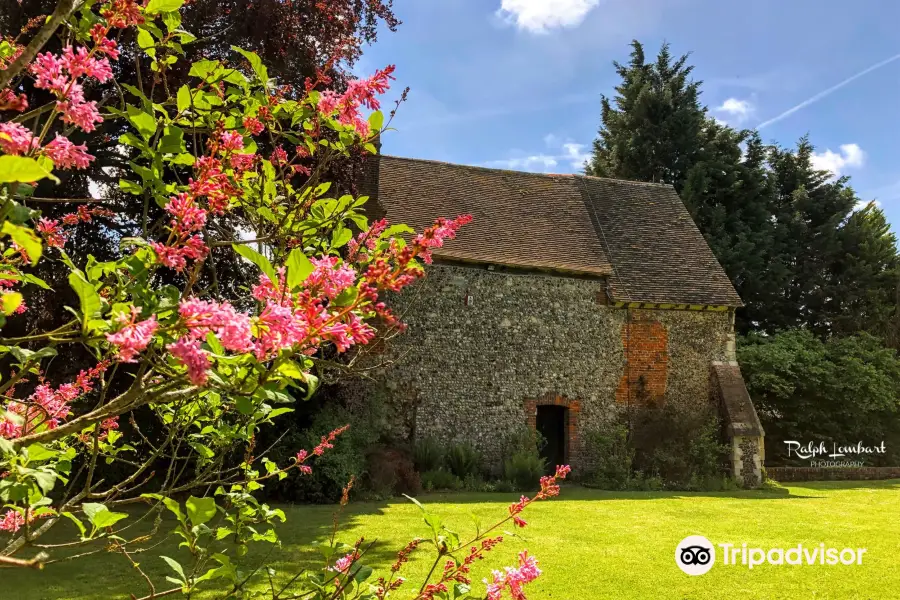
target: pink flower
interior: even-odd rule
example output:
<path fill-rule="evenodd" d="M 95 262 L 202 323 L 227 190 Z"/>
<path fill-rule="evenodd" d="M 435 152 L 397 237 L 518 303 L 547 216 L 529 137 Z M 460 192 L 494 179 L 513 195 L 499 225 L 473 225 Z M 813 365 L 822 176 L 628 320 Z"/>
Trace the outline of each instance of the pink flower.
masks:
<path fill-rule="evenodd" d="M 43 148 L 43 152 L 50 157 L 56 166 L 63 169 L 74 168 L 79 169 L 83 169 L 88 167 L 90 163 L 95 157 L 87 153 L 87 149 L 86 145 L 75 145 L 67 138 L 57 133 L 55 139 L 53 140 Z"/>
<path fill-rule="evenodd" d="M 96 128 L 95 123 L 102 123 L 103 119 L 100 115 L 95 101 L 77 103 L 79 102 L 61 101 L 57 103 L 57 108 L 62 114 L 62 120 L 67 123 L 73 124 L 80 128 L 86 132 L 93 132 Z"/>
<path fill-rule="evenodd" d="M 257 135 L 261 133 L 264 129 L 264 124 L 254 117 L 248 117 L 243 118 L 243 125 L 245 129 L 247 129 L 248 133 L 252 135 Z"/>
<path fill-rule="evenodd" d="M 18 112 L 24 112 L 28 107 L 28 102 L 25 94 L 21 94 L 17 95 L 9 89 L 0 90 L 0 111 L 8 110 Z"/>
<path fill-rule="evenodd" d="M 508 589 L 513 600 L 526 600 L 522 587 L 538 578 L 541 573 L 537 566 L 537 560 L 533 557 L 529 557 L 527 551 L 522 551 L 519 555 L 519 568 L 505 567 L 503 572 L 494 570 L 492 574 L 493 581 L 483 580 L 487 585 L 487 600 L 500 600 L 504 590 Z"/>
<path fill-rule="evenodd" d="M 283 165 L 287 163 L 287 153 L 281 146 L 277 146 L 270 156 L 270 160 L 274 165 L 279 166 Z"/>
<path fill-rule="evenodd" d="M 31 72 L 35 77 L 35 87 L 42 89 L 47 89 L 62 94 L 65 90 L 69 81 L 68 77 L 63 73 L 63 63 L 55 56 L 48 52 L 36 57 L 30 68 Z"/>
<path fill-rule="evenodd" d="M 207 353 L 201 349 L 201 344 L 199 341 L 185 337 L 180 339 L 176 342 L 168 345 L 167 348 L 173 356 L 187 368 L 187 373 L 188 377 L 193 384 L 201 386 L 206 385 L 208 378 L 207 372 L 211 366 Z"/>
<path fill-rule="evenodd" d="M 255 346 L 255 353 L 258 359 L 262 360 L 268 356 L 277 352 L 282 349 L 292 347 L 306 338 L 309 328 L 308 323 L 301 317 L 295 318 L 292 308 L 268 301 L 257 319 L 257 340 Z"/>
<path fill-rule="evenodd" d="M 185 193 L 180 193 L 177 197 L 172 197 L 164 209 L 174 217 L 170 224 L 177 235 L 199 231 L 205 226 L 207 215 L 206 211 L 197 206 L 193 198 Z"/>
<path fill-rule="evenodd" d="M 347 573 L 354 563 L 360 557 L 358 552 L 355 551 L 341 558 L 336 561 L 334 566 L 329 569 L 341 573 Z"/>
<path fill-rule="evenodd" d="M 204 259 L 209 250 L 200 236 L 194 235 L 186 240 L 181 244 L 169 246 L 156 242 L 151 242 L 150 246 L 155 252 L 160 263 L 179 272 L 184 270 L 187 264 L 187 259 L 196 260 Z"/>
<path fill-rule="evenodd" d="M 145 19 L 143 18 L 141 5 L 135 0 L 112 0 L 101 12 L 102 16 L 108 20 L 110 27 L 125 28 L 131 25 L 138 25 L 144 23 Z"/>
<path fill-rule="evenodd" d="M 257 158 L 256 154 L 236 154 L 231 155 L 230 160 L 232 168 L 237 171 L 246 171 L 253 168 Z"/>
<path fill-rule="evenodd" d="M 333 299 L 356 282 L 357 274 L 353 268 L 343 264 L 339 266 L 340 259 L 336 255 L 320 258 L 310 258 L 310 262 L 314 265 L 314 270 L 307 278 L 304 283 L 307 288 L 320 292 L 329 299 Z"/>
<path fill-rule="evenodd" d="M 62 64 L 68 71 L 71 77 L 76 78 L 84 75 L 95 78 L 102 83 L 113 77 L 112 71 L 108 61 L 105 57 L 99 59 L 91 57 L 86 47 L 79 47 L 77 51 L 74 51 L 71 46 L 66 46 L 63 51 L 62 60 Z"/>
<path fill-rule="evenodd" d="M 66 235 L 58 221 L 45 218 L 41 218 L 36 225 L 36 229 L 44 238 L 49 246 L 59 248 L 64 247 L 66 240 Z"/>
<path fill-rule="evenodd" d="M 118 332 L 106 335 L 107 342 L 117 346 L 118 360 L 122 362 L 134 362 L 134 358 L 148 346 L 158 328 L 158 324 L 155 316 L 140 322 L 135 321 L 140 312 L 139 308 L 131 307 L 132 312 L 130 319 L 123 316 L 121 320 L 126 324 Z"/>
<path fill-rule="evenodd" d="M 0 530 L 15 533 L 25 524 L 25 518 L 21 513 L 15 510 L 8 510 L 0 520 Z"/>
<path fill-rule="evenodd" d="M 244 148 L 244 145 L 242 135 L 236 131 L 226 131 L 221 136 L 222 149 L 226 151 L 236 151 Z"/>
<path fill-rule="evenodd" d="M 250 318 L 246 314 L 236 311 L 228 302 L 220 303 L 192 298 L 181 302 L 179 312 L 189 330 L 189 335 L 195 339 L 205 337 L 207 333 L 213 332 L 219 340 L 224 348 L 231 351 L 240 353 L 249 352 L 253 347 Z"/>
<path fill-rule="evenodd" d="M 17 123 L 8 122 L 6 123 L 0 123 L 0 149 L 7 154 L 17 155 L 21 155 L 30 151 L 37 143 L 32 134 L 27 128 Z"/>
<path fill-rule="evenodd" d="M 336 111 L 341 100 L 341 96 L 331 90 L 327 90 L 321 93 L 317 107 L 320 113 L 330 116 Z"/>

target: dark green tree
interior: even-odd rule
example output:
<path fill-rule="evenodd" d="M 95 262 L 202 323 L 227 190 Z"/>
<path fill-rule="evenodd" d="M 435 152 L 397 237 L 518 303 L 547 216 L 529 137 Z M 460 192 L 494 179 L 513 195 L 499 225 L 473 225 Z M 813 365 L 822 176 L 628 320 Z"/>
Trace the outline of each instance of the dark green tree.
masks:
<path fill-rule="evenodd" d="M 888 453 L 871 457 L 875 464 L 893 465 L 900 456 L 900 358 L 895 350 L 886 348 L 880 340 L 865 333 L 822 340 L 806 329 L 797 329 L 766 337 L 752 334 L 739 345 L 738 357 L 748 388 L 766 432 L 766 456 L 768 464 L 787 464 L 791 462 L 786 452 L 785 440 L 847 444 L 863 443 L 872 446 L 884 441 Z"/>
<path fill-rule="evenodd" d="M 861 202 L 845 178 L 834 179 L 830 173 L 815 169 L 813 161 L 814 146 L 804 137 L 793 150 L 764 144 L 756 132 L 734 129 L 707 116 L 707 108 L 700 103 L 701 83 L 690 78 L 693 67 L 687 64 L 688 54 L 674 60 L 665 44 L 654 61 L 647 62 L 642 44 L 635 40 L 628 64 L 614 63 L 621 79 L 614 98 L 602 97 L 602 123 L 586 173 L 591 175 L 673 184 L 746 305 L 736 316 L 739 332 L 761 331 L 770 333 L 804 325 L 820 336 L 869 331 L 898 344 L 898 260 L 896 242 L 879 208 L 856 211 Z"/>

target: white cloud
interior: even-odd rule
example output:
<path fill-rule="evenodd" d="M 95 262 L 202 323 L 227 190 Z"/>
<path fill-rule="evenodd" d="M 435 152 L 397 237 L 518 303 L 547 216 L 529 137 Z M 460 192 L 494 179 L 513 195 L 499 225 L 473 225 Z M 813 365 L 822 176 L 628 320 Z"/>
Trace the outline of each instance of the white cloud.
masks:
<path fill-rule="evenodd" d="M 501 0 L 501 8 L 496 12 L 498 16 L 522 29 L 535 33 L 544 33 L 551 29 L 576 26 L 581 23 L 589 12 L 600 4 L 600 0 Z"/>
<path fill-rule="evenodd" d="M 585 162 L 590 158 L 590 154 L 587 150 L 587 145 L 568 141 L 563 142 L 561 138 L 553 134 L 549 134 L 543 138 L 545 144 L 554 153 L 542 152 L 529 155 L 519 152 L 523 156 L 516 156 L 506 159 L 487 161 L 484 165 L 489 167 L 536 172 L 552 172 L 563 173 L 583 170 Z"/>
<path fill-rule="evenodd" d="M 881 208 L 881 203 L 876 200 L 869 201 L 859 200 L 854 207 L 854 211 L 858 211 L 863 209 L 869 206 L 869 204 L 873 204 L 877 208 Z"/>
<path fill-rule="evenodd" d="M 718 106 L 715 110 L 718 112 L 724 113 L 732 118 L 739 123 L 745 121 L 754 111 L 754 107 L 750 100 L 741 100 L 732 97 L 725 100 L 722 105 Z"/>
<path fill-rule="evenodd" d="M 855 143 L 845 144 L 840 146 L 840 153 L 836 153 L 828 149 L 821 153 L 815 152 L 812 154 L 811 161 L 813 167 L 817 169 L 829 171 L 836 177 L 840 177 L 847 168 L 858 168 L 864 165 L 866 157 L 865 152 Z"/>

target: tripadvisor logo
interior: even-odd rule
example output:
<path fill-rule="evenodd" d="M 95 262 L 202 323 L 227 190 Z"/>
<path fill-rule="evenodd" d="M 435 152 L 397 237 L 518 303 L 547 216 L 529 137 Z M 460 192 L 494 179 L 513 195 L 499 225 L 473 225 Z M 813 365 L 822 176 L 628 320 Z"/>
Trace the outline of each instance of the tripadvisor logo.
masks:
<path fill-rule="evenodd" d="M 826 547 L 824 543 L 808 546 L 801 544 L 785 549 L 776 547 L 768 549 L 749 547 L 747 543 L 739 545 L 731 543 L 720 543 L 715 545 L 703 536 L 693 535 L 685 538 L 677 546 L 675 552 L 675 562 L 682 571 L 691 576 L 702 575 L 708 572 L 716 562 L 717 554 L 721 557 L 721 564 L 725 566 L 741 566 L 751 569 L 764 564 L 773 565 L 811 566 L 862 565 L 866 548 L 840 548 Z"/>

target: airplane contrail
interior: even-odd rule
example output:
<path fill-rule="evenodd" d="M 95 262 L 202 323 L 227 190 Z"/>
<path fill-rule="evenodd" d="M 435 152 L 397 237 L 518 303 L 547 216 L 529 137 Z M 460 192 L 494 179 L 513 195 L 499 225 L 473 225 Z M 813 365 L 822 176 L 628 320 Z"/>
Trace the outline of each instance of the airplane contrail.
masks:
<path fill-rule="evenodd" d="M 826 97 L 838 90 L 869 73 L 900 59 L 900 54 L 897 54 L 873 65 L 829 88 L 818 93 L 804 101 L 776 116 L 759 124 L 756 128 L 758 130 L 780 121 L 800 110 Z"/>

